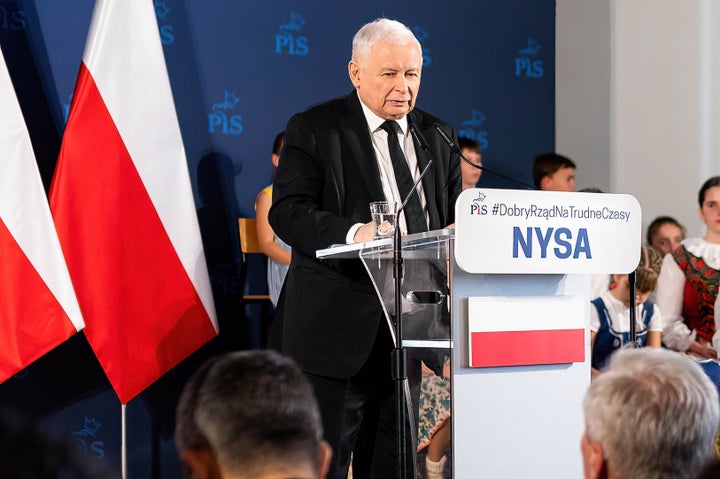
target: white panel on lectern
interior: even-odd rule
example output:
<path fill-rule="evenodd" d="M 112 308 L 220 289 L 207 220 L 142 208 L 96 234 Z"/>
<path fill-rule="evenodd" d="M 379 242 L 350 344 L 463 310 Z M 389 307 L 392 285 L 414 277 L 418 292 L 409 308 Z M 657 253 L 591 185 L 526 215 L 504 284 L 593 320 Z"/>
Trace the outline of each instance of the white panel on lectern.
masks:
<path fill-rule="evenodd" d="M 455 249 L 456 261 L 463 270 L 472 273 L 564 274 L 571 273 L 629 273 L 638 266 L 641 242 L 641 210 L 638 201 L 631 195 L 490 189 L 469 189 L 462 193 L 456 203 L 456 228 Z"/>

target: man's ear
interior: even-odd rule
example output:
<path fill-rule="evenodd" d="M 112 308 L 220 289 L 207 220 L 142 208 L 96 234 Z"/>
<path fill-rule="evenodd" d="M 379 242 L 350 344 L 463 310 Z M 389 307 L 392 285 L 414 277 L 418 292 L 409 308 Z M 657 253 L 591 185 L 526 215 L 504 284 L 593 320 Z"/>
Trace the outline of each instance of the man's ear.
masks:
<path fill-rule="evenodd" d="M 332 449 L 328 442 L 322 440 L 319 446 L 319 458 L 320 458 L 318 470 L 318 479 L 325 479 L 329 470 L 330 462 L 332 458 Z"/>
<path fill-rule="evenodd" d="M 588 441 L 586 445 L 587 448 L 586 453 L 586 471 L 589 475 L 587 479 L 607 479 L 607 465 L 601 445 L 597 442 L 592 442 Z"/>
<path fill-rule="evenodd" d="M 180 459 L 183 465 L 185 479 L 220 479 L 219 469 L 213 453 L 206 449 L 188 449 L 180 452 Z"/>
<path fill-rule="evenodd" d="M 547 190 L 551 181 L 551 177 L 548 175 L 541 177 L 540 184 L 540 189 L 543 190 Z"/>
<path fill-rule="evenodd" d="M 354 87 L 358 88 L 360 84 L 360 68 L 359 64 L 355 61 L 351 60 L 348 65 L 348 73 L 351 81 Z"/>

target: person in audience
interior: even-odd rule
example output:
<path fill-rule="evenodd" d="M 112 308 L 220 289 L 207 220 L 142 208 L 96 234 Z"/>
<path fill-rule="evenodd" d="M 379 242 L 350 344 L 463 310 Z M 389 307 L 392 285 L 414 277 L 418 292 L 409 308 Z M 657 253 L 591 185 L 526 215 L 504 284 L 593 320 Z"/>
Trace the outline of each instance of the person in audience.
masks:
<path fill-rule="evenodd" d="M 676 219 L 668 216 L 658 216 L 649 225 L 647 231 L 647 243 L 658 251 L 664 256 L 677 248 L 685 237 L 686 231 L 684 226 L 679 223 Z"/>
<path fill-rule="evenodd" d="M 625 349 L 616 352 L 610 360 L 609 367 L 591 383 L 584 400 L 585 430 L 580 441 L 585 479 L 694 479 L 713 456 L 714 440 L 720 419 L 720 406 L 717 392 L 710 380 L 692 359 L 676 352 L 661 348 Z"/>
<path fill-rule="evenodd" d="M 540 190 L 549 191 L 562 191 L 571 192 L 575 190 L 575 183 L 576 165 L 572 160 L 562 155 L 554 153 L 547 153 L 535 157 L 533 164 L 533 179 L 535 187 Z"/>
<path fill-rule="evenodd" d="M 612 353 L 618 349 L 630 344 L 630 307 L 636 306 L 636 346 L 660 347 L 663 324 L 661 312 L 648 298 L 655 288 L 662 261 L 661 256 L 649 246 L 642 246 L 640 262 L 636 272 L 636 297 L 631 299 L 629 277 L 625 274 L 613 274 L 613 288 L 592 300 L 591 321 L 592 370 L 594 375 L 602 368 Z"/>
<path fill-rule="evenodd" d="M 451 437 L 451 420 L 450 370 L 449 363 L 445 363 L 443 378 L 426 368 L 423 368 L 423 374 L 420 398 L 420 408 L 418 434 L 418 452 L 425 451 L 425 479 L 441 479 L 445 477 L 444 473 L 446 468 L 447 458 L 446 453 Z"/>
<path fill-rule="evenodd" d="M 716 359 L 719 338 L 716 337 L 715 310 L 720 269 L 720 175 L 708 179 L 701 187 L 698 194 L 698 211 L 700 218 L 706 225 L 705 237 L 684 239 L 681 244 L 664 257 L 657 289 L 657 303 L 663 312 L 665 319 L 665 327 L 662 335 L 664 344 L 669 348 L 703 357 Z"/>
<path fill-rule="evenodd" d="M 458 145 L 464 157 L 476 164 L 482 166 L 482 158 L 479 143 L 468 138 L 462 137 L 458 137 Z M 462 178 L 462 190 L 464 190 L 475 187 L 481 176 L 482 170 L 473 166 L 462 160 L 460 162 Z"/>
<path fill-rule="evenodd" d="M 291 256 L 291 248 L 275 234 L 268 220 L 268 215 L 272 202 L 272 193 L 273 187 L 271 183 L 261 191 L 257 196 L 255 204 L 257 235 L 260 249 L 268 258 L 267 274 L 268 290 L 271 302 L 275 308 L 289 267 Z M 273 174 L 279 163 L 280 154 L 284 145 L 284 132 L 280 132 L 276 137 L 273 143 L 273 150 L 271 156 L 271 160 L 274 167 Z"/>
<path fill-rule="evenodd" d="M 322 428 L 319 410 L 311 385 L 295 363 L 290 359 L 268 350 L 256 350 L 230 353 L 210 359 L 195 372 L 184 387 L 176 412 L 175 442 L 183 467 L 184 479 L 273 479 L 278 478 L 323 479 L 326 475 L 331 453 L 328 444 L 322 440 Z"/>

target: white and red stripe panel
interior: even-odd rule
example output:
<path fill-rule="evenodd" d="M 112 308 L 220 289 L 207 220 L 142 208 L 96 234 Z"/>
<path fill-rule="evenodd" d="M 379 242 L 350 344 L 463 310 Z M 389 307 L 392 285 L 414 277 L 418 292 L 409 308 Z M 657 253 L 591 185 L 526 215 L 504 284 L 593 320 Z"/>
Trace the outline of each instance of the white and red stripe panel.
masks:
<path fill-rule="evenodd" d="M 558 297 L 468 297 L 468 319 L 469 363 L 470 367 L 493 367 L 539 365 L 585 362 L 585 314 L 587 306 L 585 299 L 581 296 L 562 296 Z"/>

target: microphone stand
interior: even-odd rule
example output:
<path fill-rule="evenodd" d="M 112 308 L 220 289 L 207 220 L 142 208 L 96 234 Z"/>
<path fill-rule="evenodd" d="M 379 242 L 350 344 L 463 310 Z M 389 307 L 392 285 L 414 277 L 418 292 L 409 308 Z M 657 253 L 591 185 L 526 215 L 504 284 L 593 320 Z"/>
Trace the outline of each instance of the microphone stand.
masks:
<path fill-rule="evenodd" d="M 403 269 L 402 246 L 398 217 L 404 204 L 396 212 L 396 225 L 394 233 L 393 260 L 394 293 L 395 307 L 395 347 L 391 354 L 392 376 L 396 386 L 396 425 L 398 437 L 397 446 L 397 452 L 399 460 L 398 479 L 407 479 L 407 437 L 405 425 L 406 421 L 404 385 L 407 378 L 407 351 L 402 344 L 402 315 L 401 288 L 403 276 Z"/>
<path fill-rule="evenodd" d="M 407 380 L 407 349 L 403 346 L 402 307 L 402 290 L 403 268 L 402 243 L 399 225 L 399 217 L 408 201 L 413 194 L 417 194 L 417 188 L 434 160 L 430 157 L 428 162 L 415 182 L 409 193 L 396 212 L 396 223 L 393 235 L 393 267 L 395 314 L 395 347 L 391 354 L 392 376 L 396 386 L 396 425 L 398 437 L 397 446 L 397 452 L 399 460 L 398 479 L 407 479 L 407 431 L 406 427 L 407 417 L 406 411 L 405 384 Z M 410 125 L 410 132 L 422 149 L 429 153 L 429 147 L 412 125 Z"/>
<path fill-rule="evenodd" d="M 639 347 L 636 342 L 636 335 L 637 337 L 636 328 L 637 302 L 636 293 L 636 272 L 634 271 L 628 274 L 629 286 L 630 302 L 629 323 L 630 321 L 629 335 L 629 339 L 631 342 L 633 348 Z"/>

